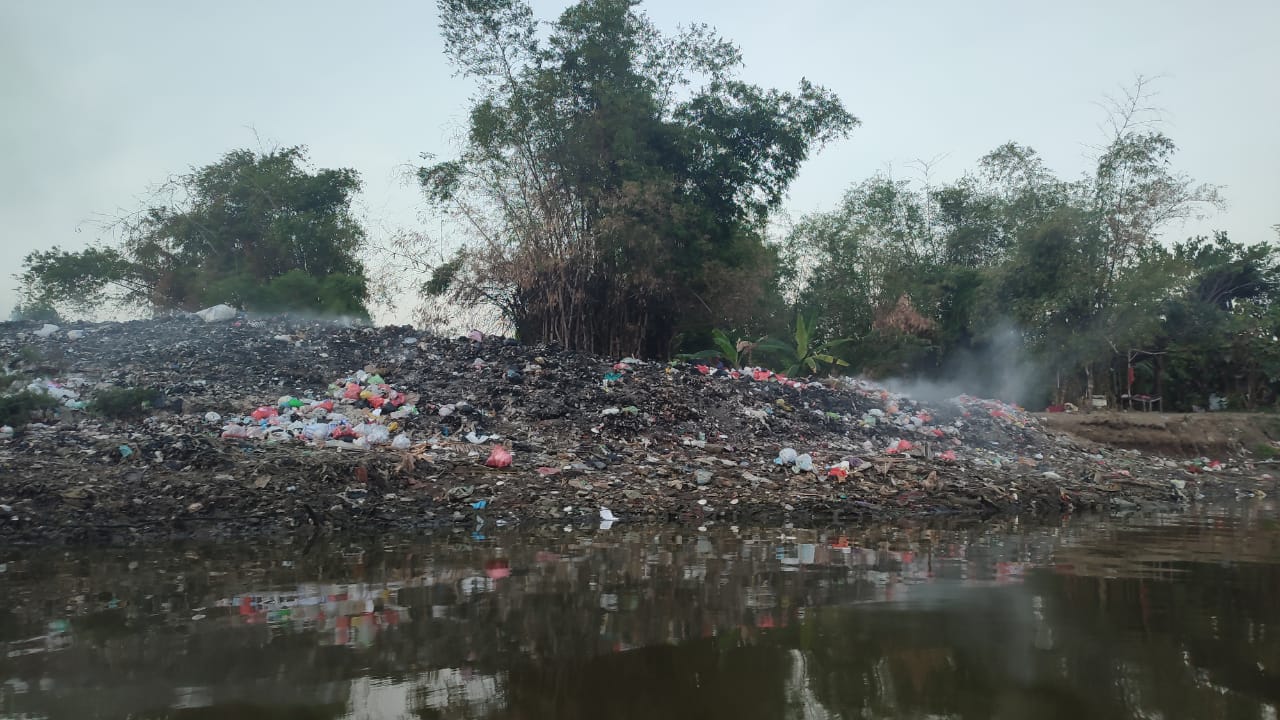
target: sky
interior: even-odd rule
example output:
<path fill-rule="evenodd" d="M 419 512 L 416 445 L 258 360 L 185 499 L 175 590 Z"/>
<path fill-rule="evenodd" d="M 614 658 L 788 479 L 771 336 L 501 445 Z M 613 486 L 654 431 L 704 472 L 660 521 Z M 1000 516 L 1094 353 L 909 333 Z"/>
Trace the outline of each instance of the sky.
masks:
<path fill-rule="evenodd" d="M 357 208 L 373 237 L 422 224 L 420 194 L 405 178 L 424 152 L 448 158 L 472 88 L 445 62 L 433 2 L 303 0 L 188 2 L 149 0 L 0 0 L 0 256 L 0 319 L 7 318 L 17 298 L 16 274 L 26 253 L 56 245 L 73 250 L 105 236 L 101 221 L 138 209 L 153 186 L 233 149 L 306 145 L 315 166 L 357 168 L 365 184 Z M 641 6 L 666 31 L 693 22 L 708 23 L 743 49 L 743 80 L 769 87 L 794 88 L 802 76 L 835 91 L 863 124 L 809 160 L 792 186 L 785 210 L 791 216 L 834 208 L 847 186 L 880 171 L 911 178 L 913 160 L 938 158 L 933 175 L 942 182 L 960 176 L 987 152 L 1010 140 L 1033 146 L 1059 176 L 1074 177 L 1088 170 L 1090 147 L 1102 141 L 1100 100 L 1129 86 L 1136 75 L 1157 76 L 1155 102 L 1166 111 L 1165 131 L 1179 144 L 1176 168 L 1200 181 L 1223 185 L 1227 211 L 1168 233 L 1172 239 L 1219 229 L 1244 242 L 1272 241 L 1280 214 L 1280 41 L 1280 2 L 1228 0 L 1212 4 L 1185 0 L 1087 0 L 1075 3 L 821 0 L 650 0 Z M 531 0 L 538 17 L 551 21 L 568 3 L 564 0 Z"/>

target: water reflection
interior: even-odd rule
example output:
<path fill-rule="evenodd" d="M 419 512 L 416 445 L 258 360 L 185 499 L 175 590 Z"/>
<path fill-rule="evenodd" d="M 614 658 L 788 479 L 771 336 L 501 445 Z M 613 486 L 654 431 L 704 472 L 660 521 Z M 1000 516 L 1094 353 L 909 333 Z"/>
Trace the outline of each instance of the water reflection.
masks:
<path fill-rule="evenodd" d="M 1052 525 L 915 525 L 818 530 L 713 528 L 705 533 L 669 528 L 545 529 L 483 539 L 461 534 L 394 542 L 262 547 L 190 547 L 74 553 L 0 550 L 0 718 L 1027 718 L 1275 718 L 1280 699 L 1280 528 L 1276 506 L 1265 500 L 1184 515 L 1122 519 L 1074 518 Z"/>

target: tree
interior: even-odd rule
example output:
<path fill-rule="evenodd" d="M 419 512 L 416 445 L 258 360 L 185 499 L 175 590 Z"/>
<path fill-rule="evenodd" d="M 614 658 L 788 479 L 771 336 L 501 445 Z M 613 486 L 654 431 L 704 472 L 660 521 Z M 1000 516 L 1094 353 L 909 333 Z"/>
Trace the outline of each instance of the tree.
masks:
<path fill-rule="evenodd" d="M 149 207 L 117 224 L 122 241 L 73 252 L 54 247 L 25 257 L 21 279 L 24 307 L 59 307 L 86 312 L 110 303 L 147 311 L 190 310 L 222 302 L 260 311 L 308 311 L 367 316 L 367 279 L 359 255 L 366 235 L 351 213 L 351 201 L 361 185 L 353 169 L 307 170 L 305 148 L 293 147 L 260 154 L 247 150 L 230 151 L 217 162 L 170 181 Z"/>
<path fill-rule="evenodd" d="M 1099 154 L 1091 186 L 1094 208 L 1105 227 L 1109 242 L 1106 263 L 1108 285 L 1126 265 L 1132 262 L 1140 250 L 1155 242 L 1160 232 L 1171 223 L 1192 218 L 1200 219 L 1210 212 L 1224 208 L 1218 186 L 1196 183 L 1187 175 L 1173 171 L 1170 165 L 1177 145 L 1159 129 L 1159 111 L 1150 104 L 1153 97 L 1150 78 L 1139 76 L 1120 98 L 1108 98 L 1104 104 L 1107 110 L 1108 141 Z"/>
<path fill-rule="evenodd" d="M 440 0 L 439 7 L 447 53 L 459 73 L 477 82 L 478 92 L 458 158 L 424 167 L 419 175 L 431 205 L 453 221 L 466 241 L 458 256 L 439 266 L 428 288 L 464 303 L 485 302 L 499 309 L 525 341 L 559 342 L 570 348 L 614 354 L 667 355 L 681 334 L 707 334 L 715 324 L 748 330 L 769 319 L 776 253 L 763 242 L 765 223 L 811 150 L 842 135 L 857 123 L 832 94 L 804 80 L 791 94 L 749 85 L 732 77 L 741 60 L 738 49 L 703 26 L 694 26 L 671 38 L 658 32 L 633 0 L 579 0 L 550 25 L 546 38 L 524 0 Z"/>
<path fill-rule="evenodd" d="M 788 277 L 798 310 L 817 314 L 815 337 L 856 337 L 843 355 L 862 372 L 931 378 L 973 377 L 972 366 L 1008 363 L 1012 375 L 1025 355 L 1041 367 L 1037 375 L 1064 377 L 1065 396 L 1125 390 L 1119 382 L 1134 351 L 1173 353 L 1208 371 L 1199 380 L 1226 387 L 1230 371 L 1249 378 L 1249 397 L 1260 394 L 1270 365 L 1246 359 L 1269 356 L 1273 253 L 1267 246 L 1240 246 L 1222 239 L 1165 247 L 1158 240 L 1179 222 L 1222 206 L 1217 187 L 1196 183 L 1173 168 L 1174 143 L 1160 131 L 1149 105 L 1149 82 L 1140 77 L 1134 89 L 1107 107 L 1110 131 L 1090 175 L 1072 180 L 1055 177 L 1033 148 L 1010 142 L 991 151 L 955 183 L 923 186 L 879 175 L 852 185 L 837 209 L 801 218 L 783 244 Z M 1184 395 L 1204 390 L 1170 374 L 1169 390 Z M 1038 401 L 1048 393 L 1035 392 L 1022 399 Z M 1211 347 L 1228 361 L 1221 363 L 1208 351 Z"/>

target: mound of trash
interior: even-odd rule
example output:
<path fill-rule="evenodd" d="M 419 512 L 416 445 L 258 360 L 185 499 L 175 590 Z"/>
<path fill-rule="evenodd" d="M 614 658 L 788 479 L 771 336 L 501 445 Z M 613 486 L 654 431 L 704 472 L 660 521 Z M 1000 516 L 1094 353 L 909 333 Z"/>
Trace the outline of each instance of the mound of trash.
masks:
<path fill-rule="evenodd" d="M 315 527 L 378 531 L 457 522 L 574 521 L 601 515 L 715 522 L 818 519 L 843 514 L 1059 511 L 1186 502 L 1208 475 L 1188 472 L 1183 463 L 1082 444 L 1049 433 L 1038 419 L 1014 405 L 965 396 L 929 406 L 862 379 L 792 379 L 764 369 L 602 358 L 473 333 L 459 338 L 428 337 L 410 327 L 370 327 L 278 317 L 252 318 L 222 311 L 194 317 L 62 327 L 29 323 L 0 323 L 0 344 L 10 396 L 17 389 L 54 400 L 5 427 L 0 448 L 0 533 L 17 538 L 89 537 L 123 541 L 160 534 L 237 534 Z M 149 399 L 129 418 L 96 411 L 102 393 L 127 390 Z"/>

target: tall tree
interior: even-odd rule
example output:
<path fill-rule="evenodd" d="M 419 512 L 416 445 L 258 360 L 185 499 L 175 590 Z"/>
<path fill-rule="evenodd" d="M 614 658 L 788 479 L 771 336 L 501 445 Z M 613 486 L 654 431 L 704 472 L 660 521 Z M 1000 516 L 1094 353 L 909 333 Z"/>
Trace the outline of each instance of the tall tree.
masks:
<path fill-rule="evenodd" d="M 149 311 L 190 310 L 225 301 L 252 310 L 302 310 L 367 316 L 367 280 L 359 255 L 366 234 L 351 213 L 351 202 L 360 185 L 356 171 L 348 169 L 308 170 L 305 148 L 295 147 L 260 153 L 239 149 L 170 182 L 158 200 L 119 224 L 120 242 L 73 252 L 56 247 L 27 255 L 21 277 L 25 307 L 65 307 L 84 312 L 112 302 Z"/>
<path fill-rule="evenodd" d="M 744 325 L 763 322 L 776 257 L 763 241 L 765 222 L 812 149 L 844 134 L 857 123 L 834 95 L 804 80 L 796 92 L 769 91 L 734 79 L 733 72 L 741 63 L 739 50 L 704 26 L 694 26 L 671 38 L 659 33 L 633 0 L 581 0 L 568 8 L 544 33 L 524 0 L 439 0 L 446 51 L 459 73 L 477 82 L 478 92 L 458 158 L 421 169 L 420 177 L 433 207 L 455 220 L 467 241 L 460 256 L 440 266 L 429 287 L 462 302 L 491 302 L 528 341 L 556 341 L 573 348 L 610 353 L 667 354 L 680 333 L 709 329 L 713 323 Z"/>
<path fill-rule="evenodd" d="M 1270 250 L 1247 252 L 1231 243 L 1194 243 L 1171 250 L 1158 242 L 1181 220 L 1202 215 L 1222 205 L 1216 187 L 1195 182 L 1173 168 L 1174 143 L 1163 134 L 1147 106 L 1149 83 L 1140 78 L 1135 88 L 1108 107 L 1109 132 L 1093 171 L 1077 180 L 1056 177 L 1032 148 L 1008 142 L 981 158 L 976 168 L 953 183 L 925 188 L 879 176 L 854 184 L 836 210 L 803 217 L 784 244 L 799 309 L 817 313 L 819 337 L 856 337 L 848 356 L 863 371 L 938 377 L 955 367 L 1009 348 L 1008 329 L 1012 326 L 1021 349 L 1038 358 L 1046 374 L 1085 378 L 1071 393 L 1113 389 L 1131 350 L 1158 350 L 1178 344 L 1183 356 L 1208 363 L 1205 347 L 1260 347 L 1270 315 L 1270 291 L 1264 291 Z M 922 319 L 906 323 L 889 322 L 890 316 L 909 317 L 918 312 Z M 1207 341 L 1198 345 L 1185 340 L 1192 334 Z"/>
<path fill-rule="evenodd" d="M 1135 260 L 1142 249 L 1152 244 L 1170 224 L 1192 218 L 1199 219 L 1224 206 L 1218 186 L 1199 183 L 1172 168 L 1172 159 L 1176 151 L 1176 144 L 1159 129 L 1159 110 L 1150 105 L 1152 98 L 1151 79 L 1139 76 L 1123 96 L 1106 100 L 1108 137 L 1098 156 L 1091 186 L 1093 206 L 1105 228 L 1109 242 L 1106 260 L 1106 284 L 1098 290 L 1104 294 L 1121 271 Z"/>

